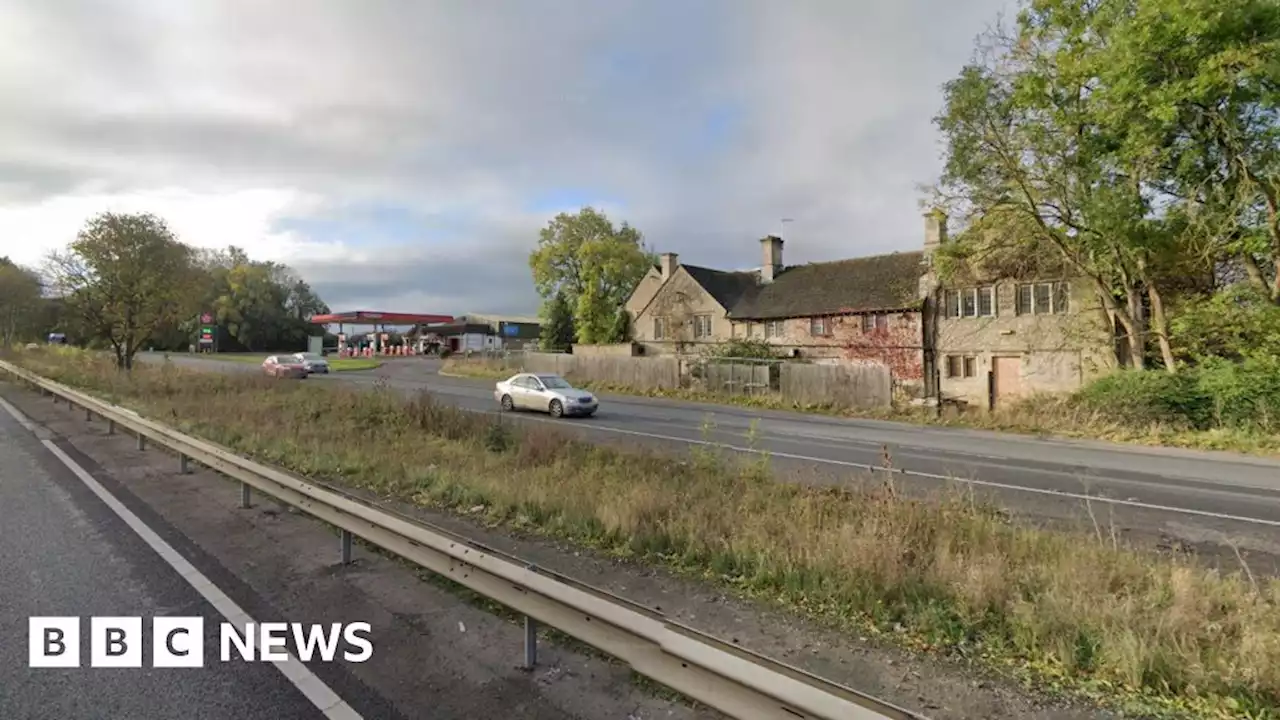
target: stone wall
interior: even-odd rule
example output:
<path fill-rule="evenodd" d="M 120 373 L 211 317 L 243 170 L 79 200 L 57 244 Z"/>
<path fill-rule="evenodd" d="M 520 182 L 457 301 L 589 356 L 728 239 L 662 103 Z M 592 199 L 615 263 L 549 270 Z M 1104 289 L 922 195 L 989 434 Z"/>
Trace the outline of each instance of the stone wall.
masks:
<path fill-rule="evenodd" d="M 1015 357 L 1019 359 L 1021 393 L 1025 395 L 1040 392 L 1070 392 L 1115 365 L 1109 328 L 1096 295 L 1088 285 L 1079 281 L 1069 283 L 1068 310 L 1061 314 L 1017 314 L 1017 283 L 1010 281 L 995 282 L 994 316 L 981 317 L 946 317 L 941 312 L 937 322 L 937 358 L 942 396 L 985 406 L 988 400 L 989 376 L 998 357 Z M 945 310 L 945 299 L 939 295 L 939 308 Z"/>

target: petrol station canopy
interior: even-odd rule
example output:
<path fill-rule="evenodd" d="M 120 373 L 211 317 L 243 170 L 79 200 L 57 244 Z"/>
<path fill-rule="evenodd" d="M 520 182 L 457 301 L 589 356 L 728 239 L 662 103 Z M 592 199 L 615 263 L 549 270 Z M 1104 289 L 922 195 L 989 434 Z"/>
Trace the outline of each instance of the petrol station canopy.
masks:
<path fill-rule="evenodd" d="M 448 315 L 403 313 L 371 311 L 354 311 L 350 312 L 313 315 L 309 321 L 316 324 L 394 325 L 424 325 L 453 322 L 454 318 Z"/>

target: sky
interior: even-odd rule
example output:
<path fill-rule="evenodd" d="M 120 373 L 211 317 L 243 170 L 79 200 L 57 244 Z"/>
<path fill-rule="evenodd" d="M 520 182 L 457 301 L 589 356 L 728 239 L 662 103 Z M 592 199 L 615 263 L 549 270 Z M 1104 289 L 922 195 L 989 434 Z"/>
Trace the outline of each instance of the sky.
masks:
<path fill-rule="evenodd" d="M 0 254 L 33 266 L 72 240 L 88 218 L 100 212 L 152 212 L 166 220 L 184 242 L 209 248 L 237 244 L 253 257 L 288 263 L 337 311 L 534 314 L 538 304 L 527 262 L 541 228 L 556 214 L 592 205 L 638 228 L 654 252 L 678 252 L 681 262 L 736 270 L 760 265 L 760 236 L 783 234 L 787 265 L 918 248 L 923 239 L 922 185 L 937 179 L 942 146 L 930 119 L 940 110 L 941 88 L 971 56 L 974 38 L 1008 8 L 1003 0 L 209 0 L 0 0 Z"/>

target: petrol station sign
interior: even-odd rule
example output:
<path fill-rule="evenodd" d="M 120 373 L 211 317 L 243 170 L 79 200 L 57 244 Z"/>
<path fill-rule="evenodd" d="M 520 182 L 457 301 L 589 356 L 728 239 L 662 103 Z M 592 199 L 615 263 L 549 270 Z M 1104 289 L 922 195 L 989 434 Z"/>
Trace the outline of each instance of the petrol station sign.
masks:
<path fill-rule="evenodd" d="M 199 344 L 203 347 L 212 346 L 215 341 L 215 333 L 214 318 L 211 313 L 206 312 L 201 314 L 200 318 L 199 337 Z"/>

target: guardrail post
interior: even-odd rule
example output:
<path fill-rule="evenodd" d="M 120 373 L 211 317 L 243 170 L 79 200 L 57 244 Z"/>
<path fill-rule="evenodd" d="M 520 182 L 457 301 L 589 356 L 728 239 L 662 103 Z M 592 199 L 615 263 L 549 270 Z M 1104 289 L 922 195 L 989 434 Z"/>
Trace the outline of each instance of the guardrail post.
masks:
<path fill-rule="evenodd" d="M 87 422 L 93 420 L 93 414 L 90 409 L 86 407 L 85 410 L 85 419 Z"/>
<path fill-rule="evenodd" d="M 189 457 L 185 454 L 179 453 L 180 474 L 187 474 L 190 472 L 189 467 Z"/>
<path fill-rule="evenodd" d="M 241 482 L 240 493 L 240 508 L 247 509 L 250 507 L 251 491 L 251 486 L 245 482 Z"/>
<path fill-rule="evenodd" d="M 59 396 L 55 393 L 50 392 L 52 399 L 54 405 L 58 404 Z"/>
<path fill-rule="evenodd" d="M 351 563 L 352 555 L 352 534 L 347 530 L 344 529 L 340 531 L 340 542 L 341 564 L 345 565 Z"/>
<path fill-rule="evenodd" d="M 534 668 L 536 664 L 537 654 L 537 621 L 531 617 L 526 615 L 524 619 L 524 669 L 530 670 Z"/>
<path fill-rule="evenodd" d="M 115 424 L 114 420 L 108 419 L 107 424 L 107 434 L 111 435 L 115 434 Z"/>
<path fill-rule="evenodd" d="M 141 451 L 146 449 L 146 437 L 139 432 L 137 435 L 137 449 Z"/>

